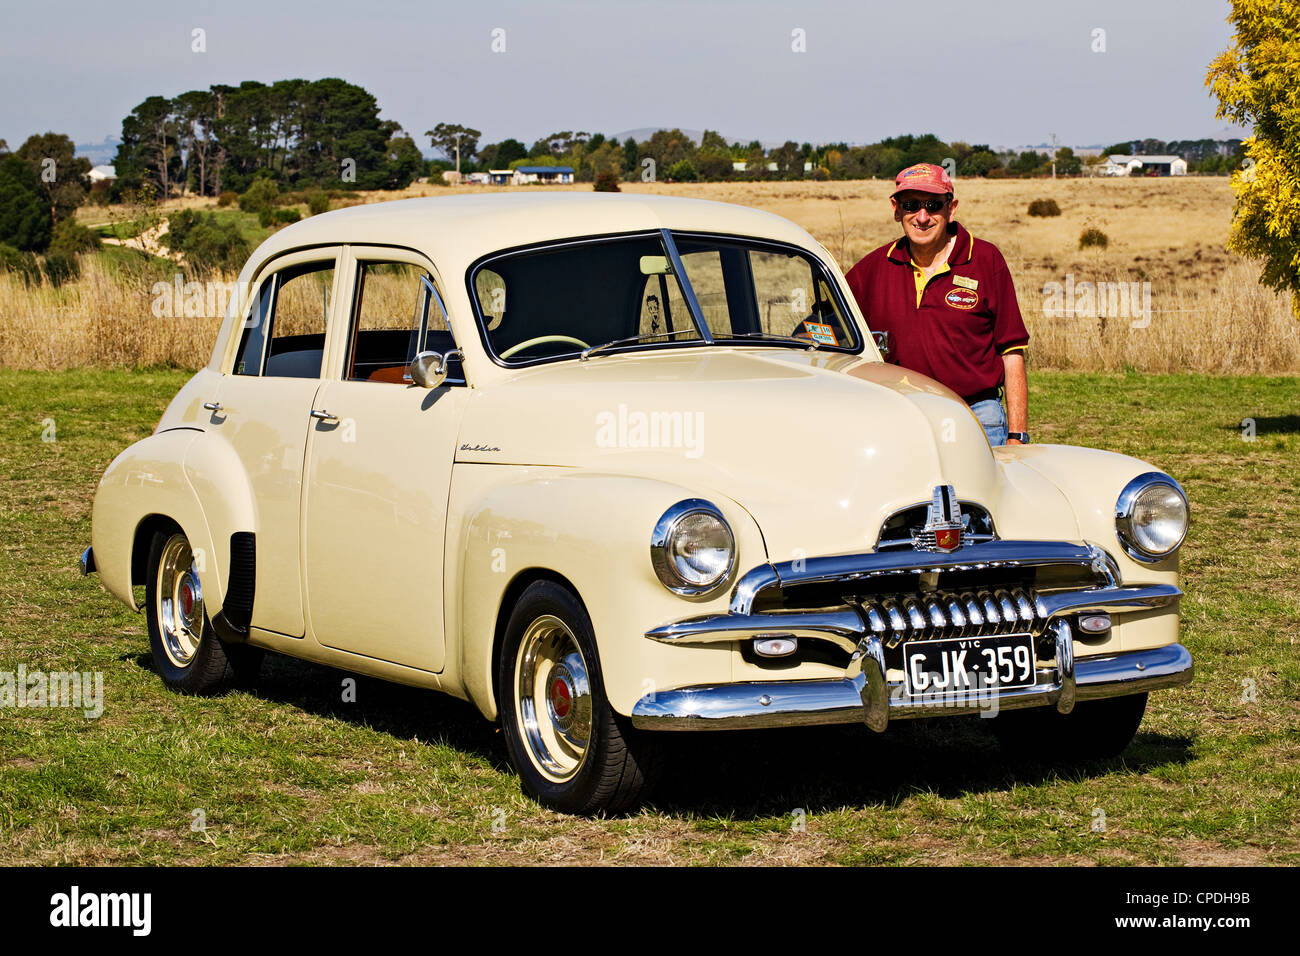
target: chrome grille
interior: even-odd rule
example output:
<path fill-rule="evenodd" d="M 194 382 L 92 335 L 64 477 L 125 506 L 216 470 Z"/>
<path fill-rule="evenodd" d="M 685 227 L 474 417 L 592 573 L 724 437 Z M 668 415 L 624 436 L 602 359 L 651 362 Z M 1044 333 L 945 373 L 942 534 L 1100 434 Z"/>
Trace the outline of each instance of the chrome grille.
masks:
<path fill-rule="evenodd" d="M 990 636 L 1025 631 L 1037 634 L 1042 628 L 1045 616 L 1033 589 L 1021 587 L 962 592 L 936 590 L 931 592 L 885 595 L 872 595 L 855 601 L 870 631 L 880 636 L 886 647 L 893 648 L 903 641 L 958 637 Z"/>

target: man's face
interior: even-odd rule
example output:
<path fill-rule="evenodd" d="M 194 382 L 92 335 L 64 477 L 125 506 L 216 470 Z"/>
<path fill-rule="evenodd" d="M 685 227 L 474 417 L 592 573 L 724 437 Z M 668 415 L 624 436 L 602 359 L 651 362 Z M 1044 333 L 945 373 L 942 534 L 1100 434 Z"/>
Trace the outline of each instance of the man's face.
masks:
<path fill-rule="evenodd" d="M 946 200 L 944 195 L 916 190 L 907 190 L 891 198 L 895 219 L 902 224 L 906 236 L 911 243 L 924 246 L 935 243 L 942 236 L 946 243 L 947 227 L 955 212 L 957 205 L 956 198 L 947 201 L 945 206 L 937 212 L 931 213 L 925 207 L 925 203 L 935 200 Z M 919 201 L 922 205 L 914 212 L 906 212 L 901 203 L 909 200 Z"/>

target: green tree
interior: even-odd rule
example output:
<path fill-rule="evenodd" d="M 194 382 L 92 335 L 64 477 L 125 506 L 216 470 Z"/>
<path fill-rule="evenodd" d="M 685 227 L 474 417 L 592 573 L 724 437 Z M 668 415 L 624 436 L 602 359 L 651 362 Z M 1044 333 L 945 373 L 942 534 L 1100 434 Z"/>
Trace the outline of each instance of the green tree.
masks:
<path fill-rule="evenodd" d="M 798 145 L 792 141 L 786 141 L 782 146 L 773 152 L 772 159 L 777 163 L 777 173 L 780 178 L 787 179 L 802 178 L 803 168 Z"/>
<path fill-rule="evenodd" d="M 178 147 L 177 126 L 171 101 L 161 96 L 151 96 L 140 104 L 123 120 L 121 141 L 115 161 L 119 190 L 137 189 L 147 182 L 152 184 L 160 201 L 167 198 L 182 169 L 181 151 Z"/>
<path fill-rule="evenodd" d="M 0 159 L 0 243 L 24 251 L 44 251 L 50 243 L 53 225 L 48 204 L 39 176 L 31 164 L 12 153 Z"/>
<path fill-rule="evenodd" d="M 85 199 L 89 191 L 88 174 L 92 166 L 88 159 L 75 156 L 75 146 L 68 136 L 51 132 L 30 136 L 14 155 L 28 162 L 36 169 L 53 226 L 70 217 Z"/>
<path fill-rule="evenodd" d="M 384 189 L 403 189 L 418 177 L 423 171 L 425 163 L 418 147 L 411 137 L 403 134 L 390 138 L 387 149 L 388 175 Z"/>
<path fill-rule="evenodd" d="M 1236 29 L 1232 45 L 1210 64 L 1206 82 L 1219 101 L 1216 116 L 1254 128 L 1254 134 L 1244 141 L 1246 167 L 1233 173 L 1232 184 L 1237 201 L 1227 247 L 1249 258 L 1262 260 L 1261 282 L 1268 287 L 1292 292 L 1292 311 L 1300 319 L 1300 100 L 1294 92 L 1300 88 L 1300 45 L 1294 41 L 1300 34 L 1300 2 L 1296 0 L 1232 0 L 1229 21 Z"/>
<path fill-rule="evenodd" d="M 636 176 L 639 172 L 640 149 L 638 144 L 634 138 L 629 136 L 622 145 L 624 153 L 624 164 L 629 176 Z"/>
<path fill-rule="evenodd" d="M 1056 153 L 1056 170 L 1059 175 L 1078 175 L 1082 170 L 1082 161 L 1070 147 L 1060 147 Z"/>
<path fill-rule="evenodd" d="M 432 147 L 454 162 L 459 154 L 461 168 L 466 168 L 478 149 L 478 139 L 483 134 L 478 130 L 458 124 L 440 123 L 423 135 L 430 137 Z"/>

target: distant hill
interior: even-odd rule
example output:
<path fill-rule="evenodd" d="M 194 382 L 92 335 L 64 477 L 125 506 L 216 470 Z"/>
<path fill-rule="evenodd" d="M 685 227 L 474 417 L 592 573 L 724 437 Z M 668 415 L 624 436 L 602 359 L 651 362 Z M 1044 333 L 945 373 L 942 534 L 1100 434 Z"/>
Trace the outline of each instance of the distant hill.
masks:
<path fill-rule="evenodd" d="M 90 160 L 92 166 L 108 165 L 114 162 L 120 140 L 118 136 L 108 135 L 102 143 L 96 144 L 75 144 L 75 156 L 84 157 Z"/>

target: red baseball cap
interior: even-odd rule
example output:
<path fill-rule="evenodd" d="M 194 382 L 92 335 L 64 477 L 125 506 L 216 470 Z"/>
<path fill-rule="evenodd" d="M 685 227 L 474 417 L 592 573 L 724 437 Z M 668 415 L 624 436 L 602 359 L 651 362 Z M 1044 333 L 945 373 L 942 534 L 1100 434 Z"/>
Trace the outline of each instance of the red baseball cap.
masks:
<path fill-rule="evenodd" d="M 948 173 L 941 166 L 922 163 L 910 166 L 899 172 L 895 179 L 896 187 L 890 198 L 903 191 L 913 190 L 941 194 L 954 193 L 953 183 Z"/>

